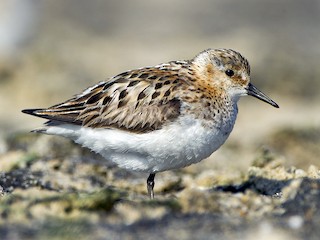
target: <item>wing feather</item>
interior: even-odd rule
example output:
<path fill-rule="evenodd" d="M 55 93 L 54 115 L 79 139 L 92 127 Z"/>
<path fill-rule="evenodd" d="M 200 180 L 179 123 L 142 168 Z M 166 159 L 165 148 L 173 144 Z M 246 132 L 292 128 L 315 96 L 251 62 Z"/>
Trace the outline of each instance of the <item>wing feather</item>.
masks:
<path fill-rule="evenodd" d="M 180 113 L 181 102 L 176 90 L 185 82 L 179 76 L 179 70 L 188 62 L 171 62 L 171 63 L 129 71 L 118 75 L 104 82 L 101 82 L 94 86 L 87 89 L 80 94 L 64 102 L 45 109 L 30 109 L 23 112 L 54 121 L 64 122 L 96 128 L 114 128 L 141 133 L 159 129 L 178 117 Z"/>

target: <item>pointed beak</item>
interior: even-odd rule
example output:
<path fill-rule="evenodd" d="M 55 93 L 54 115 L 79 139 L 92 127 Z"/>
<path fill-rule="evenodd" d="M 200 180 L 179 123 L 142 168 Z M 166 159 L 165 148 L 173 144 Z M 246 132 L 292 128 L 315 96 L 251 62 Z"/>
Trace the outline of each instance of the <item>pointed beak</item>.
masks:
<path fill-rule="evenodd" d="M 248 87 L 247 88 L 247 94 L 257 98 L 277 108 L 279 108 L 278 104 L 276 103 L 266 95 L 254 86 L 253 84 L 249 83 Z"/>

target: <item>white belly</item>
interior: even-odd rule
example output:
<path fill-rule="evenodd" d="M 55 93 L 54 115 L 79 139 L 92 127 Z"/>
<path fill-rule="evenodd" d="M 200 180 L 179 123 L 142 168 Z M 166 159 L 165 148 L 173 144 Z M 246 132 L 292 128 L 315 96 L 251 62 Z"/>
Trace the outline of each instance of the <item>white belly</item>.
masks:
<path fill-rule="evenodd" d="M 153 173 L 177 168 L 181 168 L 200 161 L 208 157 L 223 144 L 229 135 L 233 127 L 235 119 L 231 119 L 229 123 L 225 124 L 219 126 L 219 131 L 216 127 L 210 129 L 203 126 L 199 120 L 189 117 L 181 117 L 178 121 L 159 130 L 143 134 L 139 134 L 113 129 L 94 129 L 68 124 L 64 124 L 56 126 L 51 126 L 44 132 L 48 134 L 59 135 L 72 139 L 77 143 L 98 153 L 108 160 L 115 162 L 119 167 L 131 170 Z"/>

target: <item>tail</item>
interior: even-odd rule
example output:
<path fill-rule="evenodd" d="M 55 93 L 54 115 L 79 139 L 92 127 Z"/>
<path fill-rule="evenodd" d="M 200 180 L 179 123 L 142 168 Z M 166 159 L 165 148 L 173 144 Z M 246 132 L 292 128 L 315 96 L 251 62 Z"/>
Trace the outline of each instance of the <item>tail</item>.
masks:
<path fill-rule="evenodd" d="M 22 114 L 23 113 L 39 117 L 45 118 L 47 117 L 42 116 L 41 113 L 41 111 L 42 113 L 44 109 L 40 109 L 41 108 L 37 109 L 26 109 L 22 110 Z M 45 133 L 46 129 L 47 128 L 39 128 L 37 129 L 31 130 L 31 132 L 41 133 Z"/>
<path fill-rule="evenodd" d="M 22 114 L 23 113 L 39 117 L 46 119 L 49 119 L 49 121 L 45 122 L 43 127 L 38 128 L 30 131 L 36 133 L 53 134 L 47 132 L 48 129 L 53 126 L 58 126 L 66 123 L 66 121 L 53 120 L 56 118 L 50 115 L 50 111 L 48 114 L 47 109 L 42 109 L 38 108 L 40 109 L 26 109 L 22 110 Z"/>

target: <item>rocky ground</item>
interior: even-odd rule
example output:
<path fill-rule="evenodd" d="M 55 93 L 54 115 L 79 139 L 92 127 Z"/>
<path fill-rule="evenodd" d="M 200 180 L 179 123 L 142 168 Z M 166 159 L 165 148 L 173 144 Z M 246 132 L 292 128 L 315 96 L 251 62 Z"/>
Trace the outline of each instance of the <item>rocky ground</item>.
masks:
<path fill-rule="evenodd" d="M 293 167 L 285 167 L 283 158 L 271 151 L 265 149 L 258 154 L 247 171 L 204 169 L 199 173 L 194 167 L 161 173 L 156 176 L 156 200 L 148 200 L 145 183 L 146 177 L 142 174 L 133 174 L 108 164 L 100 157 L 77 146 L 65 139 L 28 133 L 13 135 L 3 140 L 1 148 L 7 150 L 0 158 L 1 171 L 0 180 L 1 193 L 0 216 L 0 231 L 1 239 L 241 239 L 318 239 L 320 216 L 320 172 L 317 166 L 311 165 L 305 170 Z M 320 141 L 319 135 L 306 137 L 305 133 L 294 133 L 303 137 L 290 138 L 291 142 L 309 139 L 312 144 L 319 145 Z M 274 135 L 278 138 L 292 133 L 285 131 Z"/>

